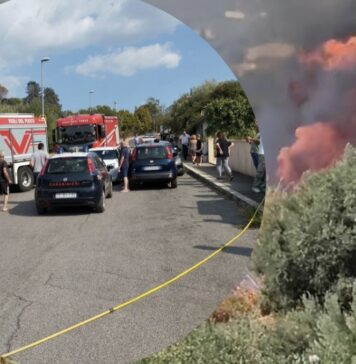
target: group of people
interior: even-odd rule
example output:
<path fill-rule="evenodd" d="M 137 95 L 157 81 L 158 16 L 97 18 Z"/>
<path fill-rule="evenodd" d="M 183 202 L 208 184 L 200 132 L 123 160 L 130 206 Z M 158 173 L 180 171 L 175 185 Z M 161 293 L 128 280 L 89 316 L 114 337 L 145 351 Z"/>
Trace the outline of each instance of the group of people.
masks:
<path fill-rule="evenodd" d="M 184 130 L 183 134 L 179 137 L 179 140 L 181 144 L 182 148 L 182 152 L 184 160 L 186 161 L 188 160 L 188 156 L 190 156 L 192 161 L 193 165 L 201 166 L 203 153 L 204 143 L 200 135 L 198 134 L 191 135 L 191 136 Z"/>
<path fill-rule="evenodd" d="M 259 131 L 258 125 L 256 125 L 256 135 L 253 137 L 250 136 L 246 137 L 246 141 L 251 145 L 250 152 L 253 164 L 256 170 L 256 174 L 252 186 L 252 191 L 256 193 L 264 193 L 266 188 L 266 171 L 265 164 L 264 149 L 261 138 L 261 135 Z M 230 151 L 234 144 L 227 140 L 223 132 L 219 132 L 215 143 L 216 147 L 216 158 L 217 178 L 220 179 L 222 178 L 222 170 L 224 169 L 226 174 L 229 176 L 231 182 L 233 175 L 230 167 L 228 161 L 229 161 Z"/>
<path fill-rule="evenodd" d="M 265 191 L 266 185 L 266 174 L 264 150 L 258 126 L 256 124 L 256 135 L 252 137 L 247 137 L 246 140 L 251 146 L 250 151 L 252 160 L 256 170 L 256 174 L 253 182 L 252 189 L 255 193 L 260 193 Z M 222 174 L 224 170 L 231 182 L 234 177 L 231 169 L 229 165 L 229 159 L 234 142 L 228 141 L 223 132 L 218 132 L 215 142 L 216 160 L 217 179 L 222 179 Z M 178 138 L 181 144 L 183 157 L 186 162 L 190 155 L 193 165 L 201 166 L 204 149 L 204 143 L 200 135 L 190 135 L 184 130 L 183 134 Z M 0 150 L 0 192 L 3 196 L 3 205 L 2 212 L 8 212 L 9 187 L 12 182 L 4 152 Z M 130 151 L 127 142 L 124 140 L 120 142 L 120 151 L 119 166 L 123 179 L 124 184 L 122 192 L 129 192 L 128 171 L 129 167 Z M 44 151 L 44 144 L 39 142 L 37 151 L 32 154 L 30 164 L 33 171 L 35 181 L 49 157 L 47 152 Z M 136 134 L 134 141 L 136 145 L 139 143 L 139 139 Z M 56 148 L 55 153 L 60 153 L 63 151 Z"/>
<path fill-rule="evenodd" d="M 257 124 L 256 126 L 256 135 L 252 137 L 248 136 L 246 140 L 251 146 L 250 152 L 253 164 L 256 170 L 256 174 L 253 182 L 252 189 L 253 192 L 258 193 L 265 192 L 266 184 L 266 175 L 264 151 L 260 133 Z M 215 151 L 216 163 L 217 179 L 221 180 L 223 172 L 224 170 L 231 182 L 234 177 L 230 166 L 229 165 L 229 158 L 231 153 L 231 149 L 235 144 L 228 140 L 223 132 L 218 132 L 215 141 Z M 194 166 L 195 165 L 200 166 L 202 161 L 203 145 L 200 135 L 194 135 L 190 136 L 185 130 L 179 138 L 182 148 L 182 152 L 184 160 L 187 160 L 190 155 Z"/>

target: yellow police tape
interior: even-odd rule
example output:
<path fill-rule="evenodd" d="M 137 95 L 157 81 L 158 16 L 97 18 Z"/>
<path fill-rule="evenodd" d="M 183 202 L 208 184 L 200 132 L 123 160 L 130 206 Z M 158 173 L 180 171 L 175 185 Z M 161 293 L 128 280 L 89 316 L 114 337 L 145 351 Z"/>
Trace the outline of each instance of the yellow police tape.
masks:
<path fill-rule="evenodd" d="M 263 199 L 256 209 L 250 220 L 240 232 L 234 237 L 207 257 L 186 270 L 177 275 L 171 279 L 135 297 L 88 319 L 80 322 L 46 337 L 7 353 L 0 355 L 0 361 L 1 363 L 5 362 L 5 359 L 24 351 L 28 350 L 44 343 L 67 333 L 104 317 L 133 303 L 138 301 L 152 294 L 173 283 L 201 266 L 221 252 L 224 249 L 240 238 L 250 227 L 264 201 Z"/>

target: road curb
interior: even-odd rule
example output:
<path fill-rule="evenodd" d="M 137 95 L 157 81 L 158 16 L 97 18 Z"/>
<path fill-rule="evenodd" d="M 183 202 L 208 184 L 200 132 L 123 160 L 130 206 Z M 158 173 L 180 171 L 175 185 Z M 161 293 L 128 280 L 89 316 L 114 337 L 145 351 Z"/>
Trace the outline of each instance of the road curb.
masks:
<path fill-rule="evenodd" d="M 240 204 L 250 207 L 257 208 L 259 205 L 259 203 L 240 193 L 234 190 L 230 187 L 224 183 L 220 182 L 214 177 L 202 171 L 192 167 L 184 163 L 184 168 L 188 174 L 200 180 L 208 185 L 218 192 L 234 200 Z M 260 207 L 259 210 L 263 212 L 263 207 Z"/>

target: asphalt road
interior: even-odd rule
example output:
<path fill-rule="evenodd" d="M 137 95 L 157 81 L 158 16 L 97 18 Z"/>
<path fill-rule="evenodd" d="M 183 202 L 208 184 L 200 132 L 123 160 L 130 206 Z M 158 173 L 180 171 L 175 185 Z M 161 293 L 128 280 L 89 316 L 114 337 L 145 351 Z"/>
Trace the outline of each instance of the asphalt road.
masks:
<path fill-rule="evenodd" d="M 44 216 L 37 216 L 33 200 L 33 192 L 11 194 L 11 212 L 0 214 L 0 352 L 3 353 L 36 340 L 107 309 L 165 281 L 208 255 L 216 248 L 237 234 L 241 225 L 246 223 L 246 218 L 235 202 L 225 199 L 191 177 L 182 176 L 177 189 L 161 188 L 146 188 L 128 193 L 120 193 L 117 187 L 112 199 L 107 201 L 107 210 L 102 214 L 92 213 L 86 209 L 58 210 Z M 61 363 L 128 363 L 149 355 L 182 338 L 211 314 L 214 308 L 242 278 L 250 263 L 249 258 L 258 230 L 250 230 L 233 246 L 193 273 L 161 291 L 101 320 L 14 357 L 20 364 Z"/>

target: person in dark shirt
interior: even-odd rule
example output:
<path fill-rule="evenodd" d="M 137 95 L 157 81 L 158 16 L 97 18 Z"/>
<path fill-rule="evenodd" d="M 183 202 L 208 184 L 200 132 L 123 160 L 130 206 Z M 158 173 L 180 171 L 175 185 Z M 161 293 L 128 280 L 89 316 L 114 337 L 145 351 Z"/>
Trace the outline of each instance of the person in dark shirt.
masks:
<path fill-rule="evenodd" d="M 7 212 L 8 210 L 9 189 L 9 186 L 12 182 L 8 172 L 8 166 L 6 161 L 5 160 L 5 153 L 2 151 L 0 151 L 0 193 L 4 195 L 2 212 Z"/>
<path fill-rule="evenodd" d="M 230 154 L 230 149 L 235 145 L 231 142 L 227 140 L 223 132 L 219 132 L 217 135 L 216 148 L 216 155 L 217 179 L 222 179 L 222 169 L 224 168 L 225 172 L 229 175 L 230 181 L 233 179 L 233 175 L 228 163 Z"/>
<path fill-rule="evenodd" d="M 121 192 L 129 192 L 128 183 L 128 178 L 129 162 L 130 152 L 126 141 L 121 141 L 120 144 L 120 159 L 119 163 L 120 171 L 121 171 L 124 182 L 124 188 Z"/>

